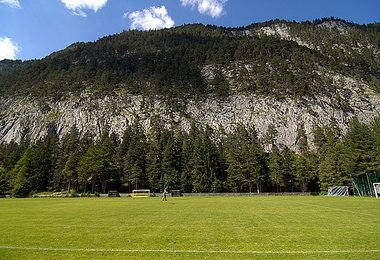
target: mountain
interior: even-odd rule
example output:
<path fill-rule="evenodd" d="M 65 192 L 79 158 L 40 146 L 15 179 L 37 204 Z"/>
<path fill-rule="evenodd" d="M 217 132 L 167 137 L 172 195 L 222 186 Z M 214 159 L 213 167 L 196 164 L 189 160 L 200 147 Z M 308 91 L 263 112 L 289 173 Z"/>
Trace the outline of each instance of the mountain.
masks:
<path fill-rule="evenodd" d="M 0 61 L 0 71 L 2 72 L 6 72 L 14 69 L 18 67 L 22 64 L 22 61 L 20 60 L 11 60 L 5 59 Z"/>
<path fill-rule="evenodd" d="M 302 23 L 277 20 L 235 28 L 227 28 L 208 25 L 194 24 L 154 31 L 127 31 L 86 43 L 76 43 L 43 59 L 23 62 L 0 61 L 0 142 L 20 141 L 27 137 L 35 142 L 52 130 L 61 137 L 68 133 L 72 125 L 76 125 L 81 135 L 90 130 L 97 137 L 106 126 L 121 138 L 124 128 L 137 118 L 147 133 L 153 120 L 159 118 L 169 130 L 177 128 L 188 131 L 192 122 L 231 133 L 238 125 L 255 126 L 260 137 L 264 136 L 269 126 L 274 125 L 278 133 L 276 144 L 299 150 L 298 130 L 303 127 L 311 144 L 313 139 L 313 129 L 316 125 L 323 126 L 335 121 L 344 131 L 354 116 L 367 123 L 378 115 L 380 107 L 380 24 L 359 25 L 335 18 L 327 18 Z"/>

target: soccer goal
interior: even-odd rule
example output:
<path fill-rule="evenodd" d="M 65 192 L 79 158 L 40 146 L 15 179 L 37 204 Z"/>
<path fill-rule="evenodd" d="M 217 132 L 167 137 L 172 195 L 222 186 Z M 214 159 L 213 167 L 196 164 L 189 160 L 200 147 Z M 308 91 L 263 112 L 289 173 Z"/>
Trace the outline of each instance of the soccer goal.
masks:
<path fill-rule="evenodd" d="M 349 193 L 348 186 L 332 186 L 328 188 L 328 191 L 327 196 L 349 196 Z"/>
<path fill-rule="evenodd" d="M 380 183 L 373 183 L 374 193 L 376 198 L 378 198 L 380 194 Z"/>
<path fill-rule="evenodd" d="M 380 197 L 380 186 L 379 188 L 380 180 L 380 173 L 366 173 L 368 174 L 364 174 L 352 177 L 353 189 L 354 195 L 357 196 Z"/>
<path fill-rule="evenodd" d="M 131 194 L 131 197 L 150 197 L 150 190 L 148 189 L 135 189 L 137 190 L 133 190 Z"/>

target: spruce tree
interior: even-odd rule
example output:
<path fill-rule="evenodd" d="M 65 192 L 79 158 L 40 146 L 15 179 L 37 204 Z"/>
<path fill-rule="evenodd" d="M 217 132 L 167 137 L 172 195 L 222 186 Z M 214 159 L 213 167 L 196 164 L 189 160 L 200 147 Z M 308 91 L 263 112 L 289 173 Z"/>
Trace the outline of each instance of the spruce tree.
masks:
<path fill-rule="evenodd" d="M 194 160 L 193 179 L 194 183 L 193 185 L 196 192 L 207 192 L 214 191 L 219 188 L 218 184 L 220 179 L 219 178 L 219 155 L 216 147 L 212 140 L 212 131 L 210 127 L 206 125 L 206 128 L 203 132 L 201 136 L 196 141 L 194 152 Z"/>
<path fill-rule="evenodd" d="M 344 166 L 346 171 L 349 176 L 353 176 L 358 175 L 365 173 L 371 173 L 376 171 L 376 156 L 375 139 L 374 134 L 366 124 L 360 123 L 358 119 L 354 118 L 351 122 L 347 133 L 344 139 L 343 144 L 343 154 Z"/>
<path fill-rule="evenodd" d="M 248 183 L 246 178 L 249 176 L 249 172 L 247 160 L 247 157 L 249 157 L 249 147 L 252 142 L 249 136 L 247 129 L 242 125 L 238 125 L 235 131 L 227 136 L 226 145 L 226 161 L 228 166 L 227 171 L 227 181 L 229 189 L 234 192 L 240 192 L 244 191 L 245 187 Z"/>
<path fill-rule="evenodd" d="M 137 120 L 125 132 L 123 141 L 120 146 L 119 151 L 119 156 L 120 164 L 122 167 L 122 182 L 124 187 L 127 187 L 128 191 L 130 192 L 137 187 L 141 188 L 145 188 L 149 187 L 149 183 L 147 171 L 147 142 L 146 137 L 142 129 Z"/>
<path fill-rule="evenodd" d="M 180 189 L 180 183 L 181 161 L 181 150 L 179 144 L 176 142 L 173 131 L 166 141 L 163 152 L 163 160 L 162 165 L 163 177 L 162 175 L 163 181 L 163 186 L 172 189 Z"/>
<path fill-rule="evenodd" d="M 373 134 L 374 138 L 374 171 L 376 172 L 380 172 L 380 115 L 378 115 L 374 120 L 371 127 L 371 130 Z"/>
<path fill-rule="evenodd" d="M 271 122 L 268 126 L 268 127 L 263 138 L 264 144 L 266 144 L 269 149 L 272 149 L 272 146 L 275 145 L 278 133 L 278 132 L 274 124 L 272 123 Z"/>
<path fill-rule="evenodd" d="M 284 171 L 284 189 L 289 192 L 291 192 L 295 191 L 297 185 L 296 181 L 297 175 L 296 160 L 297 156 L 295 152 L 286 147 L 282 153 L 283 159 L 282 167 Z"/>
<path fill-rule="evenodd" d="M 249 192 L 252 192 L 252 184 L 256 186 L 256 191 L 258 194 L 261 192 L 262 186 L 266 178 L 267 172 L 268 172 L 265 157 L 264 151 L 258 142 L 253 142 L 250 147 L 248 157 L 247 155 L 246 161 L 248 165 L 249 178 Z"/>
<path fill-rule="evenodd" d="M 53 182 L 55 187 L 61 187 L 63 183 L 67 184 L 67 188 L 69 192 L 73 184 L 77 182 L 77 171 L 78 165 L 80 158 L 79 148 L 80 144 L 80 138 L 79 131 L 74 124 L 66 135 L 62 138 L 60 147 L 60 151 L 58 157 L 57 167 L 54 174 L 54 178 Z"/>
<path fill-rule="evenodd" d="M 10 175 L 6 170 L 0 162 L 0 193 L 5 192 L 9 192 L 11 188 L 10 181 Z"/>
<path fill-rule="evenodd" d="M 284 187 L 285 186 L 283 178 L 282 159 L 282 157 L 280 151 L 276 145 L 274 145 L 271 152 L 269 156 L 269 163 L 268 165 L 270 173 L 269 176 L 272 183 L 276 188 L 276 192 L 278 192 L 282 191 L 282 187 Z"/>
<path fill-rule="evenodd" d="M 115 136 L 111 134 L 111 136 L 107 130 L 102 133 L 102 134 L 95 144 L 89 147 L 87 151 L 80 161 L 78 171 L 79 176 L 82 186 L 86 189 L 87 185 L 91 185 L 91 192 L 99 191 L 102 192 L 106 192 L 107 188 L 107 184 L 117 176 L 118 172 L 117 160 L 116 153 L 116 143 Z"/>
<path fill-rule="evenodd" d="M 193 178 L 193 174 L 195 159 L 195 154 L 194 152 L 197 138 L 201 137 L 200 136 L 200 131 L 195 124 L 195 121 L 191 122 L 191 126 L 188 134 L 183 133 L 182 136 L 182 156 L 181 154 L 182 161 L 181 183 L 181 187 L 184 192 L 192 192 L 194 188 L 193 185 L 194 183 Z"/>
<path fill-rule="evenodd" d="M 14 167 L 11 172 L 11 178 L 12 192 L 15 197 L 25 197 L 29 195 L 33 190 L 33 182 L 32 177 L 33 177 L 30 170 L 30 149 L 27 149 L 24 154 L 18 161 Z"/>
<path fill-rule="evenodd" d="M 327 192 L 329 186 L 334 186 L 349 185 L 349 177 L 346 173 L 343 168 L 342 161 L 342 147 L 341 143 L 337 142 L 329 141 L 326 148 L 326 151 L 321 159 L 319 166 L 319 170 L 320 188 L 321 192 Z"/>

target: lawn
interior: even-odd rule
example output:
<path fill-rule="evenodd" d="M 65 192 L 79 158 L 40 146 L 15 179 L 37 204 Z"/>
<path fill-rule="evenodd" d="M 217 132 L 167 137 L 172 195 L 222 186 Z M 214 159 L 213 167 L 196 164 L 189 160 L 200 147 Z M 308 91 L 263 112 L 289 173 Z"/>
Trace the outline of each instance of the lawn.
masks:
<path fill-rule="evenodd" d="M 30 199 L 0 199 L 0 259 L 170 259 L 322 259 L 380 259 L 380 199 L 351 197 L 279 197 L 190 197 L 170 198 L 165 202 L 157 198 L 60 198 Z"/>

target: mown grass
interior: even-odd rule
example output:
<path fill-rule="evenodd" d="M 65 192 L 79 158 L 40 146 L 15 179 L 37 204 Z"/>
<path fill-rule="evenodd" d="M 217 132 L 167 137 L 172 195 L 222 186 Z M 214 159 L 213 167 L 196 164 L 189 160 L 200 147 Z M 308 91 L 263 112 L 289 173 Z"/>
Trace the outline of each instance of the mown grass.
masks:
<path fill-rule="evenodd" d="M 187 259 L 322 259 L 380 259 L 380 200 L 372 198 L 338 197 L 183 197 L 170 198 L 165 203 L 158 198 L 86 198 L 0 199 L 0 259 Z"/>

